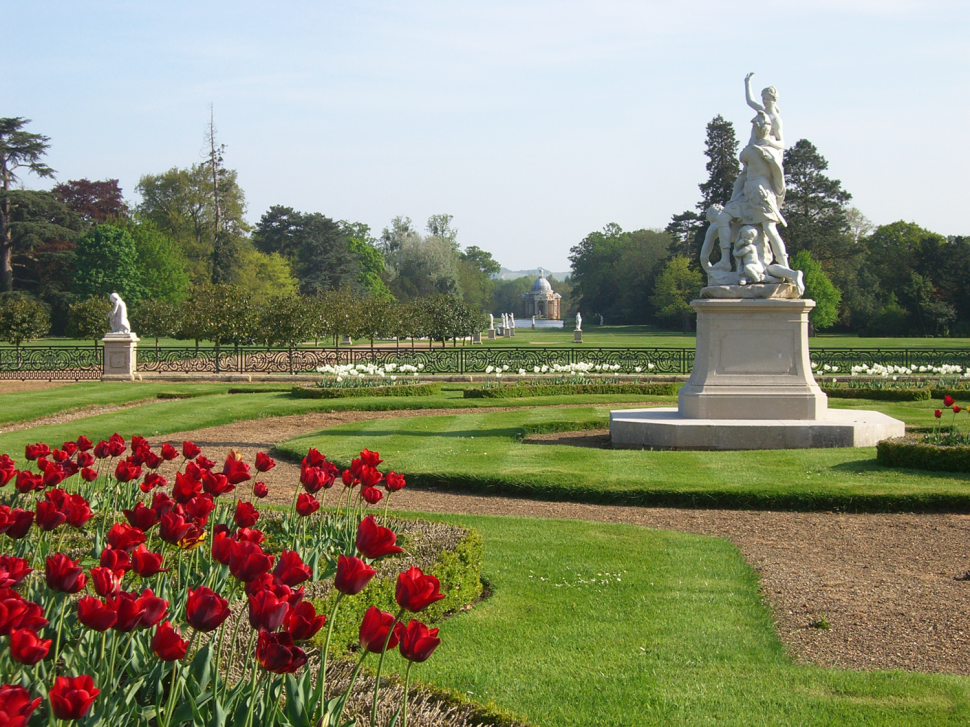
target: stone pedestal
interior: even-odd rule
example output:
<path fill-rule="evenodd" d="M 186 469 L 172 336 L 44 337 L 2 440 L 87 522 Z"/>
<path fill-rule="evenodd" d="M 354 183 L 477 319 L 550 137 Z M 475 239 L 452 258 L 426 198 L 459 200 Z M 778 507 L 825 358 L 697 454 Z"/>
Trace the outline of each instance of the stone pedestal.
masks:
<path fill-rule="evenodd" d="M 480 331 L 477 331 L 472 334 L 472 338 L 471 343 L 474 344 L 482 344 L 482 337 Z"/>
<path fill-rule="evenodd" d="M 827 407 L 827 398 L 814 381 L 810 364 L 808 342 L 808 313 L 816 304 L 810 300 L 759 299 L 708 299 L 691 302 L 698 315 L 696 352 L 692 374 L 679 393 L 679 413 L 685 419 L 818 420 L 824 418 Z"/>
<path fill-rule="evenodd" d="M 511 327 L 510 327 L 509 331 L 509 335 L 512 337 L 516 336 L 515 332 L 515 328 Z"/>
<path fill-rule="evenodd" d="M 580 330 L 575 330 L 574 333 L 574 343 L 581 343 L 583 342 L 582 331 Z"/>
<path fill-rule="evenodd" d="M 350 336 L 345 335 L 341 337 L 341 340 L 340 345 L 351 346 L 353 345 L 353 342 Z"/>
<path fill-rule="evenodd" d="M 140 338 L 132 333 L 109 333 L 102 338 L 104 356 L 102 380 L 134 380 L 134 376 L 137 366 L 137 344 Z"/>
<path fill-rule="evenodd" d="M 488 340 L 496 340 L 496 331 L 494 328 L 490 328 L 487 332 L 487 336 Z"/>
<path fill-rule="evenodd" d="M 511 335 L 510 328 L 506 327 L 502 329 L 502 336 L 505 337 L 510 337 Z"/>

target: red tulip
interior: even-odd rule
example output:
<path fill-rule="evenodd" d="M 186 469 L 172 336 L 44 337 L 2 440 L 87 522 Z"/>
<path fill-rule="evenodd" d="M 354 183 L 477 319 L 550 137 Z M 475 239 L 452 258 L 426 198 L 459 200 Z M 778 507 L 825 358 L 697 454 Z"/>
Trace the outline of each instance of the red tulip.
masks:
<path fill-rule="evenodd" d="M 120 590 L 123 575 L 123 571 L 114 571 L 105 567 L 94 567 L 90 572 L 95 591 L 98 595 L 103 597 L 116 596 Z"/>
<path fill-rule="evenodd" d="M 113 627 L 117 632 L 128 633 L 142 625 L 142 620 L 145 614 L 145 604 L 133 593 L 122 591 L 115 597 L 106 599 L 108 606 L 117 613 L 117 620 Z"/>
<path fill-rule="evenodd" d="M 40 696 L 31 701 L 29 692 L 24 687 L 5 684 L 0 687 L 0 723 L 10 727 L 26 727 L 31 714 L 41 702 Z"/>
<path fill-rule="evenodd" d="M 259 520 L 259 513 L 251 503 L 237 501 L 234 517 L 234 521 L 237 527 L 251 527 Z"/>
<path fill-rule="evenodd" d="M 366 488 L 368 487 L 373 488 L 384 479 L 382 474 L 372 467 L 366 467 L 361 470 L 359 477 L 362 485 Z"/>
<path fill-rule="evenodd" d="M 145 545 L 141 545 L 133 551 L 131 558 L 132 560 L 132 570 L 142 578 L 146 578 L 159 573 L 169 571 L 165 568 L 162 568 L 163 558 L 162 554 L 150 552 Z"/>
<path fill-rule="evenodd" d="M 69 526 L 79 529 L 91 519 L 94 514 L 90 508 L 89 504 L 80 494 L 72 494 L 68 500 L 64 508 L 64 512 Z"/>
<path fill-rule="evenodd" d="M 360 452 L 360 458 L 363 463 L 369 467 L 376 468 L 379 464 L 383 462 L 378 452 L 372 452 L 366 449 Z"/>
<path fill-rule="evenodd" d="M 98 442 L 98 444 L 94 446 L 93 452 L 94 456 L 98 459 L 103 459 L 107 458 L 111 456 L 109 450 L 109 445 L 107 441 L 102 440 Z"/>
<path fill-rule="evenodd" d="M 123 523 L 117 523 L 112 526 L 107 536 L 108 543 L 113 549 L 129 551 L 133 548 L 145 542 L 147 537 L 142 531 Z"/>
<path fill-rule="evenodd" d="M 355 595 L 363 590 L 377 572 L 357 557 L 348 557 L 342 554 L 338 558 L 337 570 L 335 580 L 335 588 L 342 593 L 349 595 Z"/>
<path fill-rule="evenodd" d="M 249 623 L 253 629 L 273 632 L 280 628 L 286 617 L 290 606 L 285 600 L 281 600 L 273 593 L 267 590 L 263 590 L 249 596 Z"/>
<path fill-rule="evenodd" d="M 149 628 L 155 625 L 164 618 L 169 605 L 169 601 L 156 596 L 151 589 L 145 588 L 138 599 L 139 605 L 143 608 L 144 612 L 140 625 L 142 628 Z"/>
<path fill-rule="evenodd" d="M 205 586 L 195 589 L 189 589 L 186 610 L 186 621 L 196 630 L 209 633 L 223 623 L 230 614 L 227 600 L 223 598 Z"/>
<path fill-rule="evenodd" d="M 362 488 L 361 493 L 361 497 L 367 502 L 372 505 L 376 504 L 383 498 L 383 494 L 378 488 L 371 486 Z"/>
<path fill-rule="evenodd" d="M 311 603 L 304 601 L 291 608 L 286 618 L 286 631 L 294 641 L 303 641 L 311 639 L 325 624 L 327 617 L 323 614 L 317 614 L 315 608 Z"/>
<path fill-rule="evenodd" d="M 438 600 L 445 599 L 445 595 L 439 592 L 440 584 L 436 576 L 423 574 L 419 568 L 413 566 L 398 576 L 395 595 L 397 602 L 400 607 L 413 612 L 419 612 Z"/>
<path fill-rule="evenodd" d="M 161 449 L 161 454 L 162 458 L 166 461 L 170 461 L 178 457 L 178 451 L 170 444 L 166 442 L 162 444 Z"/>
<path fill-rule="evenodd" d="M 60 464 L 64 462 L 71 457 L 67 452 L 60 449 L 55 448 L 52 452 L 52 457 L 56 463 Z"/>
<path fill-rule="evenodd" d="M 943 400 L 945 407 L 951 407 L 955 404 L 955 400 L 952 396 L 948 395 L 944 395 Z"/>
<path fill-rule="evenodd" d="M 10 518 L 14 522 L 6 529 L 5 534 L 10 538 L 16 540 L 21 539 L 27 535 L 34 520 L 35 515 L 34 512 L 17 508 L 10 510 Z"/>
<path fill-rule="evenodd" d="M 183 659 L 186 655 L 189 641 L 181 639 L 181 632 L 168 621 L 164 621 L 157 627 L 156 632 L 151 641 L 151 649 L 161 661 L 175 661 Z"/>
<path fill-rule="evenodd" d="M 156 491 L 153 497 L 151 509 L 153 509 L 157 514 L 159 518 L 171 511 L 175 508 L 177 503 L 169 497 L 166 493 Z"/>
<path fill-rule="evenodd" d="M 86 627 L 98 632 L 105 632 L 117 622 L 117 614 L 113 608 L 92 596 L 84 596 L 77 603 L 78 620 Z"/>
<path fill-rule="evenodd" d="M 300 481 L 307 493 L 314 494 L 325 487 L 328 479 L 326 474 L 321 468 L 315 468 L 301 467 Z"/>
<path fill-rule="evenodd" d="M 962 410 L 961 407 L 957 405 L 953 405 L 952 410 L 955 414 L 959 413 Z"/>
<path fill-rule="evenodd" d="M 185 503 L 183 507 L 186 517 L 195 519 L 199 525 L 204 525 L 207 520 L 209 515 L 215 508 L 215 503 L 211 494 L 203 493 L 195 496 Z"/>
<path fill-rule="evenodd" d="M 298 514 L 305 517 L 310 515 L 320 509 L 320 502 L 318 501 L 310 495 L 302 492 L 297 499 L 296 509 Z"/>
<path fill-rule="evenodd" d="M 217 562 L 223 565 L 228 565 L 230 561 L 231 549 L 233 541 L 228 533 L 228 529 L 223 525 L 221 530 L 217 528 L 214 532 L 210 551 L 213 559 Z"/>
<path fill-rule="evenodd" d="M 234 540 L 241 542 L 249 542 L 259 545 L 267 539 L 263 533 L 259 529 L 241 528 L 235 533 Z"/>
<path fill-rule="evenodd" d="M 35 490 L 42 489 L 44 486 L 42 475 L 36 474 L 22 469 L 17 475 L 15 486 L 18 493 L 25 494 Z"/>
<path fill-rule="evenodd" d="M 202 492 L 202 483 L 188 474 L 176 473 L 176 481 L 172 492 L 172 496 L 176 503 L 184 503 Z"/>
<path fill-rule="evenodd" d="M 9 635 L 13 630 L 20 629 L 38 630 L 49 624 L 42 608 L 34 602 L 25 600 L 19 593 L 9 588 L 0 589 L 0 635 Z"/>
<path fill-rule="evenodd" d="M 67 516 L 60 510 L 56 504 L 48 500 L 37 501 L 36 510 L 36 523 L 43 531 L 50 531 L 55 529 L 67 521 Z"/>
<path fill-rule="evenodd" d="M 195 458 L 195 464 L 202 470 L 210 470 L 214 467 L 215 463 L 211 460 L 207 459 L 203 454 Z"/>
<path fill-rule="evenodd" d="M 129 553 L 124 550 L 120 550 L 110 547 L 108 547 L 102 550 L 99 561 L 100 566 L 118 572 L 124 573 L 131 569 L 131 562 Z"/>
<path fill-rule="evenodd" d="M 31 445 L 27 445 L 25 449 L 25 458 L 31 461 L 35 461 L 42 456 L 46 457 L 47 455 L 51 454 L 51 450 L 49 446 L 42 443 Z"/>
<path fill-rule="evenodd" d="M 388 473 L 385 482 L 385 486 L 388 492 L 395 492 L 403 489 L 406 485 L 405 479 L 402 475 L 395 473 L 392 471 Z"/>
<path fill-rule="evenodd" d="M 231 547 L 229 568 L 232 575 L 243 582 L 249 582 L 268 572 L 272 568 L 274 557 L 264 553 L 261 547 L 257 544 L 243 541 L 234 543 Z"/>
<path fill-rule="evenodd" d="M 255 482 L 253 489 L 253 493 L 255 497 L 260 498 L 265 498 L 268 494 L 268 488 L 264 482 Z"/>
<path fill-rule="evenodd" d="M 159 468 L 164 460 L 160 455 L 150 450 L 145 450 L 140 454 L 146 467 L 147 467 L 151 470 L 155 470 Z"/>
<path fill-rule="evenodd" d="M 6 486 L 13 478 L 17 476 L 18 472 L 12 465 L 10 466 L 0 467 L 0 487 Z"/>
<path fill-rule="evenodd" d="M 81 476 L 83 480 L 87 482 L 91 482 L 95 481 L 98 477 L 98 473 L 93 469 L 89 467 L 84 467 L 81 471 Z"/>
<path fill-rule="evenodd" d="M 347 469 L 342 472 L 341 477 L 343 483 L 346 487 L 351 488 L 355 486 L 358 482 L 351 470 Z"/>
<path fill-rule="evenodd" d="M 61 552 L 46 558 L 45 576 L 48 587 L 57 592 L 72 594 L 77 593 L 83 589 L 88 581 L 80 565 Z"/>
<path fill-rule="evenodd" d="M 265 472 L 276 466 L 276 461 L 264 453 L 260 452 L 256 454 L 255 465 L 255 469 L 260 472 Z"/>
<path fill-rule="evenodd" d="M 320 453 L 317 449 L 311 448 L 306 456 L 302 461 L 302 465 L 305 467 L 309 467 L 313 468 L 322 466 L 326 461 L 326 457 Z"/>
<path fill-rule="evenodd" d="M 358 551 L 367 558 L 373 560 L 384 556 L 404 552 L 401 548 L 395 545 L 396 537 L 395 533 L 389 529 L 377 525 L 372 515 L 363 519 L 358 528 L 356 543 Z"/>
<path fill-rule="evenodd" d="M 225 476 L 230 484 L 236 485 L 251 479 L 249 471 L 249 465 L 238 459 L 231 456 L 226 458 L 221 475 Z"/>
<path fill-rule="evenodd" d="M 89 712 L 94 701 L 100 693 L 99 689 L 95 688 L 92 677 L 88 675 L 83 675 L 76 677 L 60 676 L 56 678 L 54 687 L 49 691 L 49 698 L 54 716 L 62 720 L 76 720 L 85 717 Z"/>
<path fill-rule="evenodd" d="M 934 411 L 934 416 L 939 419 L 942 415 L 942 411 L 938 409 Z"/>
<path fill-rule="evenodd" d="M 10 655 L 16 661 L 28 665 L 34 665 L 47 656 L 52 643 L 51 639 L 40 639 L 36 633 L 27 629 L 19 629 L 10 632 Z"/>
<path fill-rule="evenodd" d="M 194 443 L 190 441 L 183 441 L 182 452 L 184 457 L 189 460 L 193 460 L 201 453 L 201 449 Z"/>
<path fill-rule="evenodd" d="M 437 636 L 439 629 L 429 629 L 425 624 L 411 619 L 406 628 L 400 630 L 400 644 L 399 648 L 402 656 L 409 661 L 418 663 L 426 661 L 442 641 Z"/>
<path fill-rule="evenodd" d="M 128 482 L 132 480 L 136 480 L 141 477 L 142 470 L 140 466 L 131 462 L 131 458 L 119 461 L 116 467 L 115 474 L 115 478 L 120 482 Z"/>
<path fill-rule="evenodd" d="M 82 435 L 75 441 L 80 451 L 86 452 L 92 449 L 94 445 L 90 439 L 83 435 Z"/>
<path fill-rule="evenodd" d="M 28 561 L 22 558 L 6 554 L 0 554 L 0 588 L 7 588 L 18 584 L 33 570 L 29 565 Z"/>
<path fill-rule="evenodd" d="M 312 570 L 302 562 L 302 560 L 296 551 L 283 550 L 280 555 L 276 566 L 273 572 L 276 578 L 285 585 L 292 587 L 310 579 L 312 576 Z"/>
<path fill-rule="evenodd" d="M 395 619 L 392 614 L 380 611 L 377 607 L 371 606 L 365 614 L 359 630 L 359 644 L 365 649 L 373 653 L 381 653 L 384 649 L 386 641 L 388 652 L 396 647 L 399 640 L 399 629 L 395 627 Z M 388 641 L 388 632 L 393 630 Z"/>
<path fill-rule="evenodd" d="M 185 519 L 184 517 L 173 511 L 166 514 L 161 518 L 159 528 L 159 537 L 166 542 L 172 544 L 176 544 L 186 536 L 192 528 L 192 524 Z"/>
<path fill-rule="evenodd" d="M 268 671 L 280 674 L 295 672 L 307 662 L 306 653 L 300 648 L 293 645 L 293 640 L 288 633 L 273 633 L 261 632 L 258 639 L 256 655 L 259 664 Z"/>
<path fill-rule="evenodd" d="M 235 485 L 231 483 L 225 475 L 209 471 L 205 471 L 202 476 L 203 487 L 205 491 L 215 497 L 231 492 L 235 489 Z"/>
<path fill-rule="evenodd" d="M 133 509 L 122 510 L 122 512 L 132 527 L 145 532 L 157 523 L 159 519 L 157 513 L 152 509 L 146 506 L 141 502 L 137 502 Z"/>

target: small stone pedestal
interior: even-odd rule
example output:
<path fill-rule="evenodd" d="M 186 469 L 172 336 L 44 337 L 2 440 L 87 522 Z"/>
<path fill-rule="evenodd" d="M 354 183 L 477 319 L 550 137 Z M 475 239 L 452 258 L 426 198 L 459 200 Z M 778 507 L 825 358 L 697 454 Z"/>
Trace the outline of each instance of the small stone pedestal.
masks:
<path fill-rule="evenodd" d="M 341 338 L 340 344 L 343 345 L 348 346 L 352 346 L 353 342 L 350 336 L 344 335 Z"/>
<path fill-rule="evenodd" d="M 138 336 L 132 333 L 109 333 L 102 338 L 104 356 L 102 381 L 119 380 L 134 380 L 136 369 Z"/>
<path fill-rule="evenodd" d="M 582 331 L 580 330 L 575 330 L 574 333 L 574 343 L 583 343 Z"/>
<path fill-rule="evenodd" d="M 472 334 L 472 338 L 471 342 L 474 346 L 474 344 L 482 344 L 482 337 L 480 331 L 477 331 Z"/>
<path fill-rule="evenodd" d="M 496 340 L 496 331 L 494 328 L 490 328 L 489 330 L 488 328 L 487 336 L 488 340 Z"/>

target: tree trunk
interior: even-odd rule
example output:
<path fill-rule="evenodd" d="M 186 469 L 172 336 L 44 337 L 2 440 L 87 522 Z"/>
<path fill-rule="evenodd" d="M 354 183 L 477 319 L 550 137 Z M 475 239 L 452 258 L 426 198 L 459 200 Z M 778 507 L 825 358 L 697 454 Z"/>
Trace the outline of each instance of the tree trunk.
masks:
<path fill-rule="evenodd" d="M 9 225 L 10 219 L 10 205 L 9 198 L 5 195 L 0 206 L 0 281 L 4 291 L 9 292 L 13 291 L 12 246 L 12 232 Z M 8 191 L 8 182 L 4 178 L 4 192 Z"/>

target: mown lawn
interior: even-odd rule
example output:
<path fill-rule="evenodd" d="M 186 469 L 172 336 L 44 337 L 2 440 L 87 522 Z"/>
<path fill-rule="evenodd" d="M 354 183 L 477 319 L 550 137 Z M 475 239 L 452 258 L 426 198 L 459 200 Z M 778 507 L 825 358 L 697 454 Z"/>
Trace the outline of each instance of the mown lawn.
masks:
<path fill-rule="evenodd" d="M 364 447 L 377 450 L 416 485 L 460 490 L 514 494 L 543 499 L 673 506 L 801 509 L 894 510 L 970 509 L 970 474 L 948 474 L 889 469 L 876 464 L 874 448 L 751 451 L 739 452 L 660 452 L 598 449 L 568 446 L 527 444 L 520 441 L 526 432 L 598 428 L 607 426 L 609 407 L 584 407 L 567 409 L 536 409 L 424 417 L 410 421 L 406 429 L 386 420 L 347 424 L 278 444 L 278 451 L 296 459 L 314 446 L 336 461 L 346 463 Z M 851 401 L 851 407 L 878 409 L 912 423 L 933 421 L 925 404 L 887 404 Z"/>
<path fill-rule="evenodd" d="M 970 719 L 970 680 L 959 677 L 893 672 L 856 672 L 792 665 L 774 633 L 770 615 L 761 601 L 756 577 L 734 546 L 720 539 L 613 524 L 468 516 L 431 516 L 471 526 L 483 533 L 485 548 L 484 570 L 493 594 L 485 602 L 440 624 L 441 647 L 428 662 L 414 667 L 413 676 L 518 714 L 543 727 L 575 726 L 752 725 L 963 725 Z M 392 668 L 400 668 L 400 659 L 391 659 Z"/>

